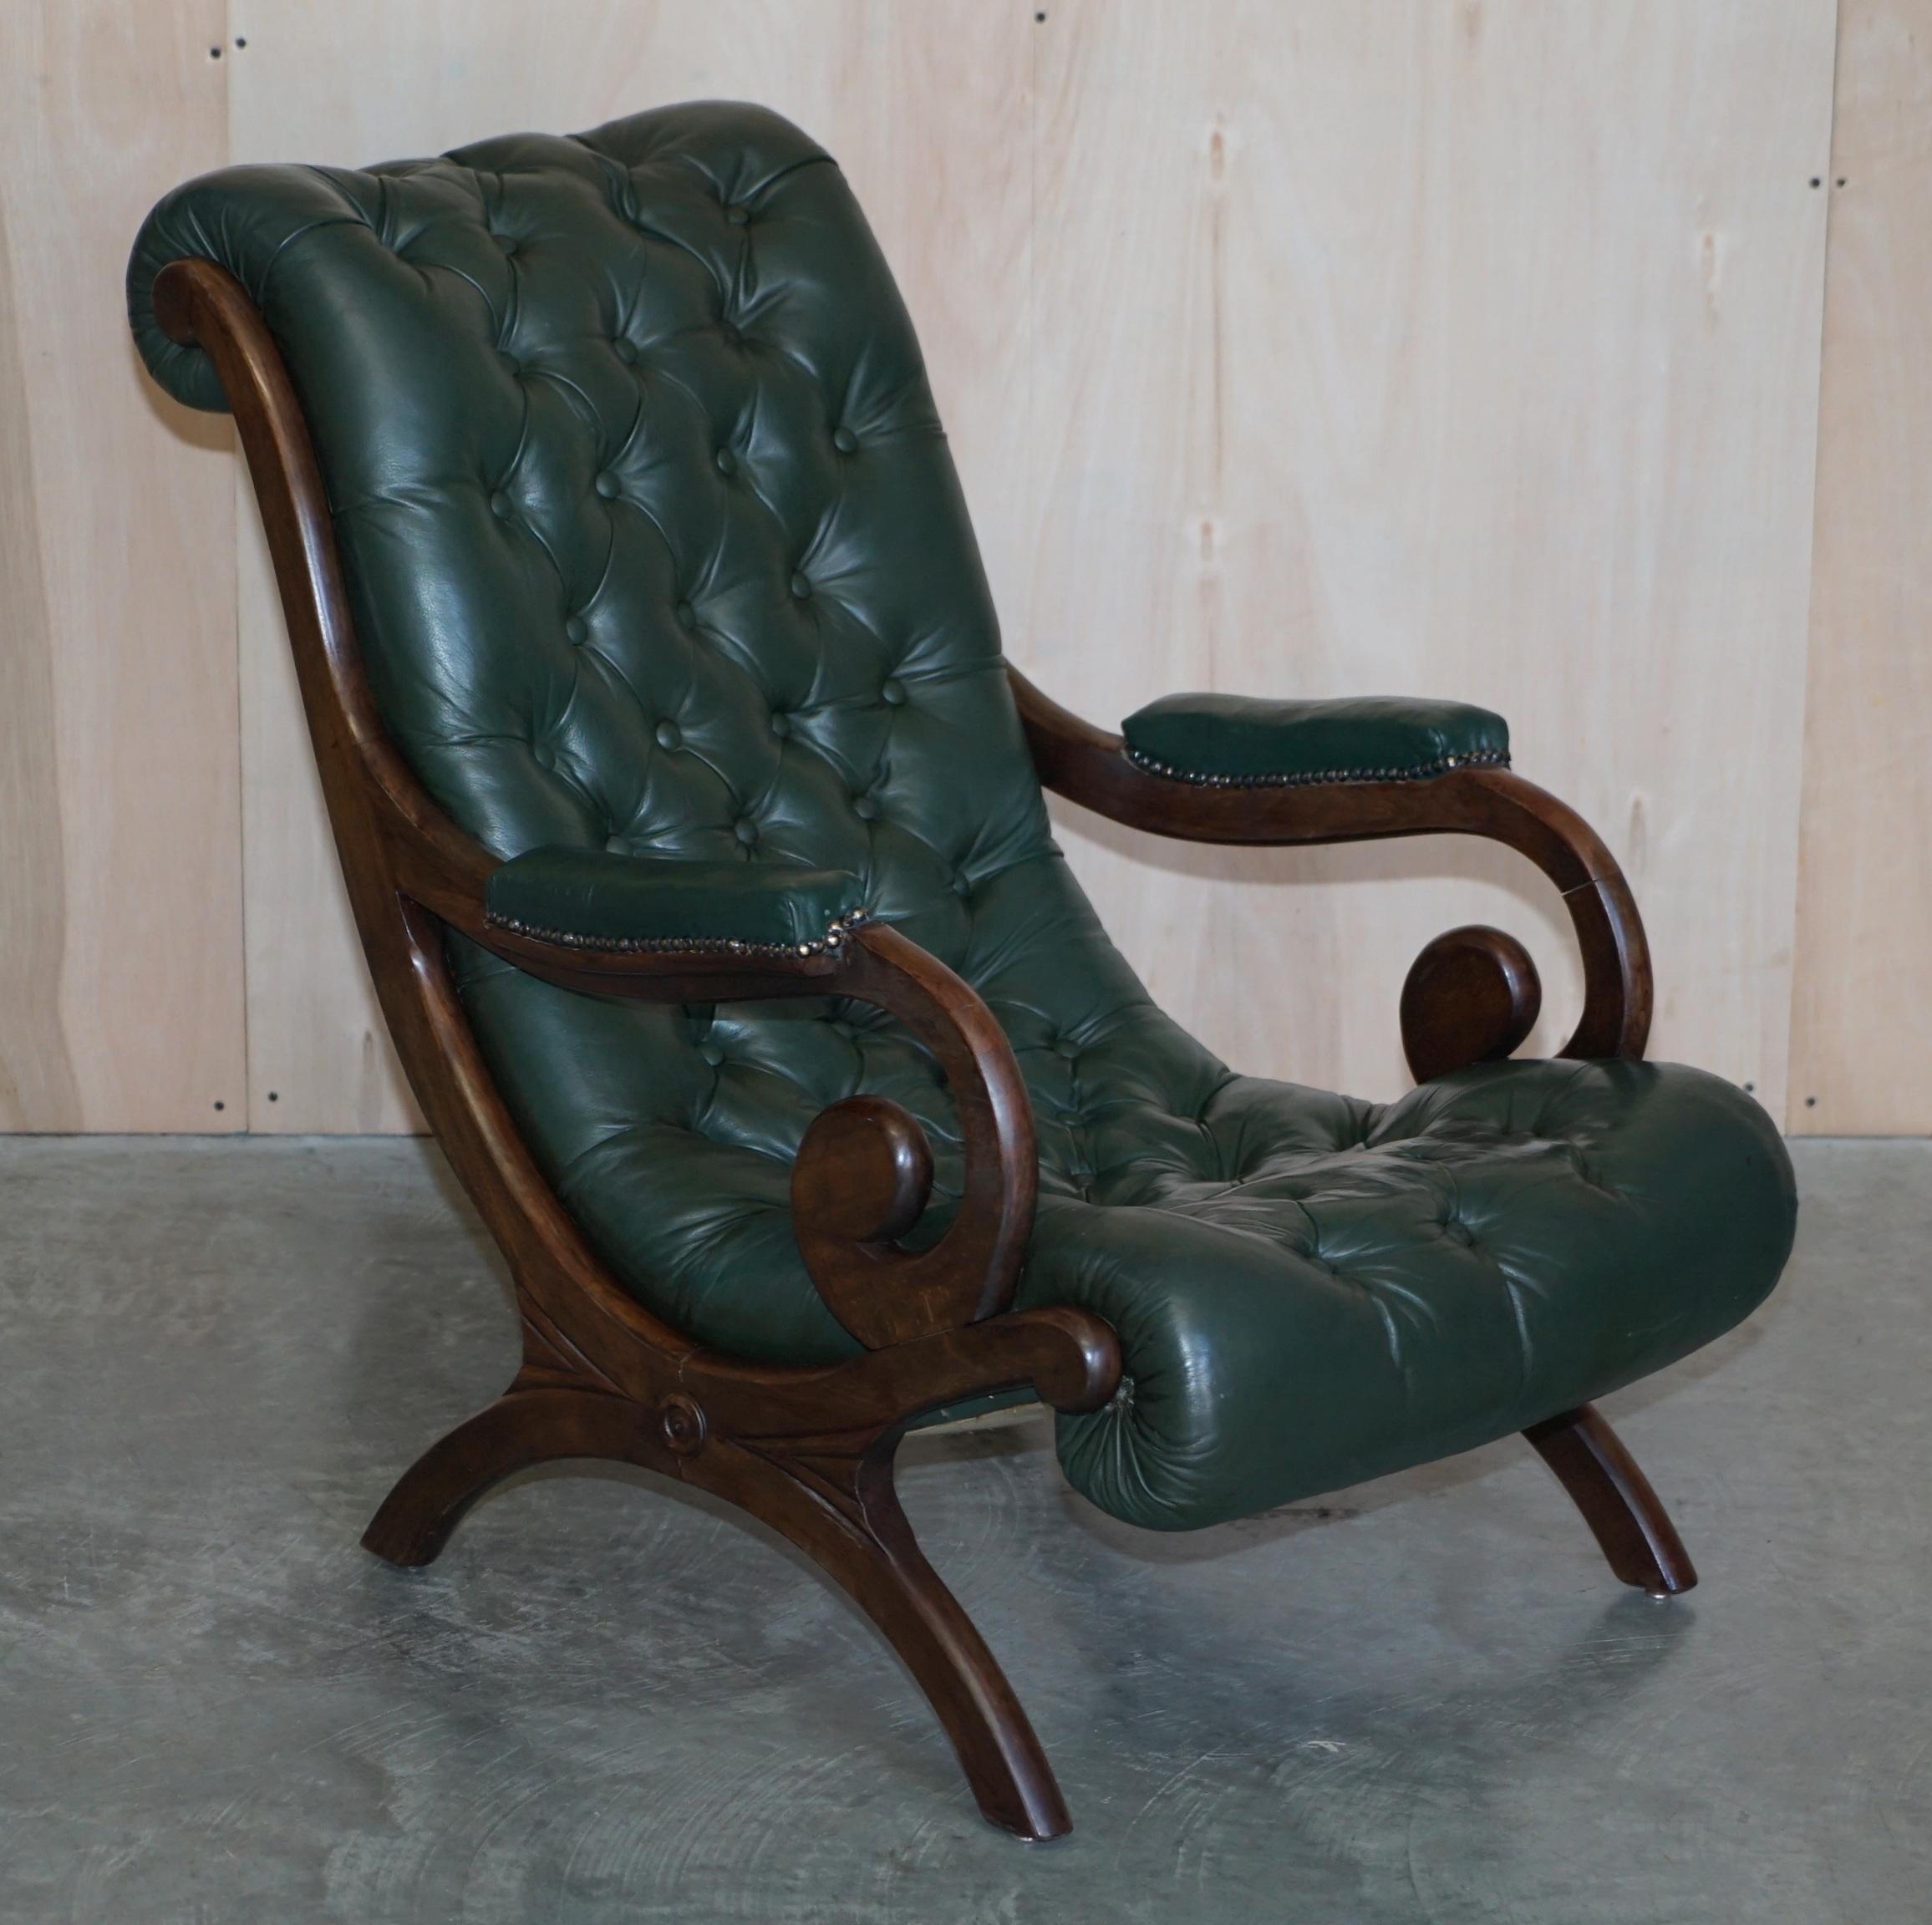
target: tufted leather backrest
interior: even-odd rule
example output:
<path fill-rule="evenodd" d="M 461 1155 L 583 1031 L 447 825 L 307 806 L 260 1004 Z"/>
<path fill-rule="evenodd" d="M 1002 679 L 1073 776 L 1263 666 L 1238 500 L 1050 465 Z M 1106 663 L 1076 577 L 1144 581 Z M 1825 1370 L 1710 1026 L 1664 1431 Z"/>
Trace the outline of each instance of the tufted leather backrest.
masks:
<path fill-rule="evenodd" d="M 1006 683 L 988 590 L 908 315 L 841 173 L 799 130 L 760 109 L 713 103 L 648 112 L 573 139 L 522 135 L 365 172 L 285 166 L 231 169 L 177 190 L 149 218 L 130 268 L 130 316 L 150 368 L 184 401 L 223 405 L 211 366 L 155 328 L 150 289 L 167 261 L 203 254 L 237 275 L 273 330 L 313 428 L 371 682 L 387 725 L 421 780 L 460 825 L 504 857 L 543 844 L 847 870 L 862 878 L 868 907 L 962 971 L 995 1006 L 1035 1080 L 1048 1181 L 1077 1190 L 1096 1179 L 1090 1110 L 1072 1100 L 1079 1058 L 1124 1026 L 1157 1035 L 1133 1059 L 1166 1110 L 1196 1108 L 1224 1072 L 1159 1018 L 1103 937 L 1057 856 Z M 950 1112 L 923 1052 L 875 1017 L 838 1004 L 679 1012 L 566 996 L 471 953 L 460 957 L 466 1004 L 521 1123 L 610 1261 L 664 1314 L 734 1348 L 788 1357 L 841 1349 L 791 1249 L 782 1162 L 816 1109 L 859 1088 L 886 1089 L 949 1139 Z"/>
<path fill-rule="evenodd" d="M 503 856 L 547 842 L 869 869 L 884 913 L 904 912 L 941 882 L 1039 847 L 1042 818 L 1003 692 L 994 618 L 908 319 L 841 172 L 794 128 L 755 109 L 700 108 L 643 115 L 577 140 L 521 136 L 368 173 L 292 168 L 238 170 L 182 190 L 151 221 L 142 254 L 201 251 L 211 237 L 260 297 L 316 430 L 371 675 L 388 724 L 425 783 L 461 823 Z M 987 750 L 931 780 L 922 745 L 965 729 Z M 202 371 L 172 344 L 160 366 L 205 394 Z"/>

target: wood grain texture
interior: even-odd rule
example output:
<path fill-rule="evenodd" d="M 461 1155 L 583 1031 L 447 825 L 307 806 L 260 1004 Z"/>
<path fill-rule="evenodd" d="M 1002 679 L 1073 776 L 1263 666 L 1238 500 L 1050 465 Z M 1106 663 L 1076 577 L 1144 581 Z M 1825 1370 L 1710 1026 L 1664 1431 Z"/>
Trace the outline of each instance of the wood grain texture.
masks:
<path fill-rule="evenodd" d="M 694 94 L 766 99 L 839 153 L 899 274 L 926 345 L 1016 663 L 1098 722 L 1188 684 L 1268 693 L 1418 692 L 1489 702 L 1512 717 L 1520 768 L 1604 830 L 1651 924 L 1660 993 L 1654 1053 L 1710 1064 L 1781 1106 L 1791 1036 L 1807 1068 L 1792 1114 L 1818 1127 L 1924 1127 L 1906 1059 L 1860 1011 L 1909 1003 L 1924 885 L 1903 869 L 1927 799 L 1912 790 L 1864 829 L 1844 747 L 1881 683 L 1909 764 L 1895 664 L 1813 685 L 1807 937 L 1793 1026 L 1791 968 L 1818 336 L 1834 8 L 1831 0 L 1226 5 L 1207 14 L 1171 0 L 1025 5 L 847 0 L 379 5 L 252 1 L 170 0 L 130 17 L 48 6 L 9 11 L 0 390 L 6 720 L 0 721 L 0 1127 L 216 1127 L 242 1120 L 236 808 L 246 822 L 248 1116 L 257 1129 L 414 1128 L 354 949 L 247 488 L 226 510 L 227 429 L 171 409 L 140 381 L 119 331 L 119 267 L 139 214 L 170 181 L 221 160 L 224 84 L 232 156 L 366 162 L 525 125 L 562 129 Z M 1274 852 L 1172 849 L 1065 810 L 1072 860 L 1159 998 L 1240 1066 L 1386 1096 L 1404 1085 L 1396 1008 L 1408 961 L 1442 927 L 1479 919 L 1526 938 L 1549 992 L 1531 1049 L 1554 1047 L 1579 1007 L 1580 982 L 1558 903 L 1512 855 L 1465 843 Z M 1910 509 L 1875 481 L 1821 536 L 1820 657 L 1908 644 Z M 1912 85 L 1913 5 L 1847 4 L 1848 89 L 1869 39 L 1873 140 L 1917 138 L 1883 89 Z M 1908 462 L 1902 320 L 1863 409 Z M 239 523 L 241 750 L 236 748 L 225 517 Z M 1838 196 L 1849 275 L 1856 270 L 1856 186 Z M 1901 316 L 1915 239 L 1890 226 Z M 1851 486 L 1863 463 L 1848 399 L 1842 455 Z M 1871 642 L 1871 598 L 1888 598 L 1890 644 Z"/>
<path fill-rule="evenodd" d="M 1932 775 L 1925 745 L 1932 729 L 1932 369 L 1926 348 L 1932 298 L 1932 0 L 1843 0 L 1841 14 L 1818 469 L 1818 490 L 1788 1126 L 1797 1132 L 1914 1135 L 1932 1129 Z"/>
<path fill-rule="evenodd" d="M 226 146 L 220 0 L 155 0 L 135 9 L 86 0 L 21 0 L 0 9 L 0 1129 L 223 1131 L 245 1122 L 231 432 L 168 404 L 144 377 L 127 334 L 121 277 L 129 247 L 147 207 L 178 179 L 220 163 Z"/>
<path fill-rule="evenodd" d="M 1659 1001 L 1653 1054 L 1701 1063 L 1783 1101 L 1825 202 L 1807 184 L 1826 165 L 1834 9 L 1830 0 L 1645 0 L 1644 4 L 1154 4 L 1063 0 L 1039 32 L 1030 488 L 1022 505 L 976 502 L 982 521 L 1020 513 L 1035 543 L 1027 580 L 1000 582 L 1011 655 L 1041 688 L 1106 725 L 1161 692 L 1201 686 L 1267 696 L 1413 693 L 1484 703 L 1510 717 L 1519 769 L 1599 828 L 1628 874 L 1655 939 Z M 1435 846 L 1219 856 L 1166 849 L 1066 812 L 1072 861 L 1159 1001 L 1240 1067 L 1385 1097 L 1405 1086 L 1395 1014 L 1404 969 L 1445 926 L 1481 920 L 1525 937 L 1550 992 L 1531 1048 L 1548 1049 L 1575 1018 L 1579 984 L 1553 897 L 1508 856 Z"/>

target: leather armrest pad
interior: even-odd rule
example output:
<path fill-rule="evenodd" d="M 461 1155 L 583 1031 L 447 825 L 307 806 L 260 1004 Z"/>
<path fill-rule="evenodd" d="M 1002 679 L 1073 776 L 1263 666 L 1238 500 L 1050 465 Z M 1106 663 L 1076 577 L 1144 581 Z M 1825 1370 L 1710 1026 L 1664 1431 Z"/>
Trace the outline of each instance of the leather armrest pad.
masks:
<path fill-rule="evenodd" d="M 861 883 L 843 871 L 752 862 L 711 862 L 638 856 L 564 846 L 535 849 L 504 863 L 490 876 L 485 893 L 487 921 L 517 933 L 577 947 L 605 949 L 726 949 L 816 951 L 862 917 Z"/>
<path fill-rule="evenodd" d="M 1129 757 L 1152 773 L 1184 780 L 1217 784 L 1280 784 L 1423 779 L 1466 765 L 1507 765 L 1508 726 L 1501 715 L 1459 703 L 1377 697 L 1318 700 L 1268 700 L 1206 693 L 1163 697 L 1127 718 L 1121 727 Z"/>

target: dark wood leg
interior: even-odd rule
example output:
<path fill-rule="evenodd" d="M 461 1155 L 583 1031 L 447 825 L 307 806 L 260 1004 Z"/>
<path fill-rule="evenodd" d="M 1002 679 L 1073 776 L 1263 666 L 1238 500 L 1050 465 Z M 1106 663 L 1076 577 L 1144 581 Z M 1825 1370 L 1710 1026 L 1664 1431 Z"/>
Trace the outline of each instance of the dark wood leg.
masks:
<path fill-rule="evenodd" d="M 543 1462 L 578 1458 L 625 1461 L 676 1475 L 676 1465 L 660 1435 L 661 1422 L 648 1407 L 621 1397 L 559 1388 L 513 1389 L 432 1445 L 398 1481 L 376 1513 L 362 1540 L 364 1547 L 390 1563 L 408 1567 L 425 1567 L 439 1556 L 463 1515 L 489 1489 L 517 1470 Z"/>
<path fill-rule="evenodd" d="M 1613 1571 L 1620 1580 L 1659 1598 L 1686 1592 L 1697 1583 L 1696 1572 L 1652 1486 L 1607 1421 L 1589 1404 L 1533 1426 L 1524 1433 L 1569 1494 L 1589 1526 Z"/>
<path fill-rule="evenodd" d="M 865 1612 L 912 1672 L 950 1739 L 980 1810 L 989 1821 L 1024 1840 L 1044 1841 L 1069 1833 L 1072 1824 L 1050 1766 L 1017 1697 L 974 1623 L 921 1552 L 892 1485 L 895 1435 L 853 1452 L 840 1440 L 826 1447 L 765 1451 L 721 1445 L 704 1479 L 803 1549 Z"/>
<path fill-rule="evenodd" d="M 741 1507 L 788 1538 L 854 1599 L 907 1664 L 947 1732 L 981 1811 L 989 1821 L 1024 1839 L 1042 1841 L 1068 1833 L 1071 1822 L 1046 1757 L 1011 1687 L 973 1623 L 920 1552 L 892 1483 L 897 1432 L 742 1443 L 709 1436 L 694 1404 L 674 1395 L 661 1409 L 620 1396 L 564 1389 L 514 1389 L 430 1447 L 392 1490 L 364 1535 L 364 1547 L 392 1563 L 422 1567 L 437 1557 L 469 1506 L 505 1476 L 539 1462 L 572 1458 L 625 1460 L 689 1481 Z"/>

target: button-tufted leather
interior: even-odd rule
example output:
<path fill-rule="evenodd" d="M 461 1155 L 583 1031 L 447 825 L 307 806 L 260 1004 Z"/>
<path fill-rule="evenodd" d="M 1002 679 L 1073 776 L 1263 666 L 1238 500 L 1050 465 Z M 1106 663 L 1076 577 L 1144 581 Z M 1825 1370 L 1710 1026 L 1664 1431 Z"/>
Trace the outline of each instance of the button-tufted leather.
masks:
<path fill-rule="evenodd" d="M 240 167 L 189 184 L 150 216 L 130 265 L 130 314 L 148 365 L 180 399 L 221 407 L 213 368 L 155 328 L 150 290 L 167 261 L 206 255 L 236 273 L 274 330 L 314 432 L 370 678 L 389 730 L 430 792 L 535 891 L 512 902 L 590 915 L 554 871 L 574 851 L 709 867 L 724 918 L 810 896 L 812 874 L 855 876 L 864 903 L 971 981 L 1005 1027 L 1034 1095 L 1044 1191 L 1019 1301 L 1090 1304 L 1120 1330 L 1128 1377 L 1106 1410 L 1060 1420 L 1061 1459 L 1076 1486 L 1123 1518 L 1171 1527 L 1240 1514 L 1516 1430 L 1679 1357 L 1742 1317 L 1776 1280 L 1793 1226 L 1790 1168 L 1771 1123 L 1741 1093 L 1695 1070 L 1635 1064 L 1518 1064 L 1459 1072 L 1386 1109 L 1232 1074 L 1158 1011 L 1102 932 L 1055 846 L 1007 687 L 990 602 L 909 322 L 838 169 L 794 127 L 755 108 L 709 104 L 643 114 L 572 140 L 522 135 L 377 170 Z M 957 1128 L 932 1059 L 896 1023 L 837 1001 L 682 1009 L 574 996 L 455 943 L 464 1003 L 506 1099 L 553 1183 L 617 1275 L 658 1313 L 704 1342 L 754 1358 L 811 1363 L 851 1350 L 802 1269 L 788 1215 L 791 1156 L 823 1106 L 864 1089 L 902 1102 L 934 1140 L 942 1216 L 958 1184 Z"/>

